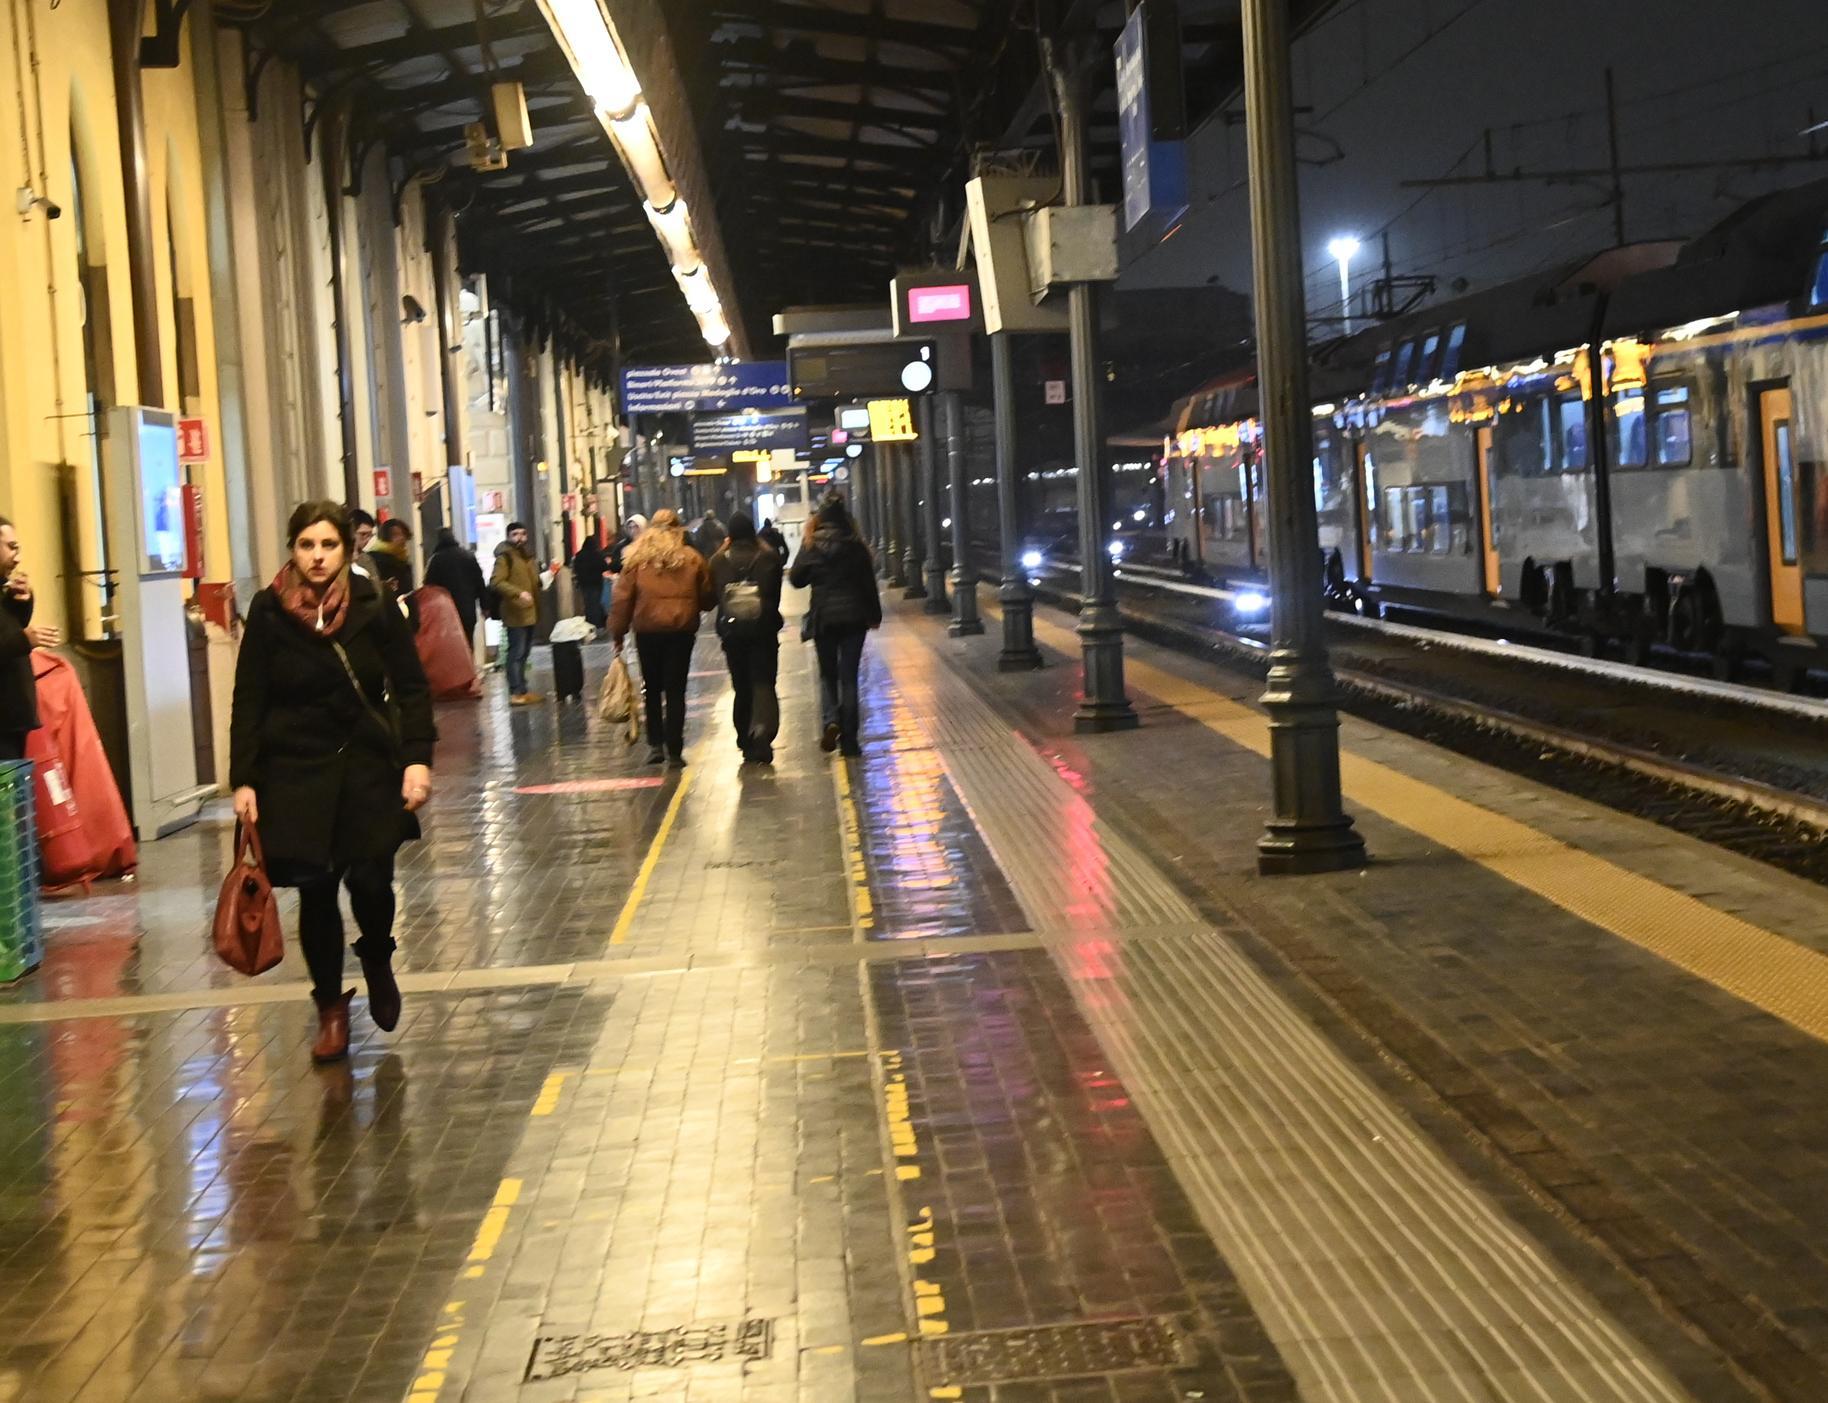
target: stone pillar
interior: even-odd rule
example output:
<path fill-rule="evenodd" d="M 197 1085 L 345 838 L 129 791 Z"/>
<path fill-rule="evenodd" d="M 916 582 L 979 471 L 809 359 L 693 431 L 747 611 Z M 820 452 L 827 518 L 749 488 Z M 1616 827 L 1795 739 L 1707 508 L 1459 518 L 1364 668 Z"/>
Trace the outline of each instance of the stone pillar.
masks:
<path fill-rule="evenodd" d="M 963 399 L 959 392 L 953 390 L 945 395 L 945 411 L 952 525 L 953 567 L 951 574 L 953 618 L 948 630 L 953 637 L 983 634 L 984 627 L 979 616 L 977 597 L 977 577 L 972 563 L 969 535 L 969 466 L 967 461 Z"/>
<path fill-rule="evenodd" d="M 932 398 L 928 396 L 918 400 L 921 451 L 924 539 L 926 557 L 923 571 L 925 590 L 924 611 L 930 614 L 945 614 L 951 612 L 947 593 L 942 536 L 942 504 L 938 462 L 939 452 Z"/>
<path fill-rule="evenodd" d="M 999 597 L 1002 612 L 1003 642 L 997 666 L 1004 671 L 1033 670 L 1043 664 L 1033 636 L 1033 591 L 1021 560 L 1020 469 L 1016 443 L 1016 422 L 1011 333 L 1003 332 L 992 336 L 993 386 L 995 404 L 997 488 L 1001 566 Z"/>

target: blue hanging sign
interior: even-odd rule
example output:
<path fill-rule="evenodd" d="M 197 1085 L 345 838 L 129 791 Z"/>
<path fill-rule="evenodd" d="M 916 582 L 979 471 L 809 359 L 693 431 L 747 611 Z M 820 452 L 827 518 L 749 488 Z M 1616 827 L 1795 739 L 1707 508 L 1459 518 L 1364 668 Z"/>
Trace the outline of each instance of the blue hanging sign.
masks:
<path fill-rule="evenodd" d="M 783 449 L 806 452 L 810 444 L 808 410 L 801 407 L 784 410 L 695 416 L 690 427 L 693 451 L 702 454 L 723 454 L 738 451 L 757 451 Z"/>
<path fill-rule="evenodd" d="M 629 415 L 648 413 L 719 412 L 790 405 L 794 402 L 786 362 L 773 361 L 626 367 L 622 373 L 622 414 Z"/>
<path fill-rule="evenodd" d="M 1183 214 L 1188 206 L 1185 143 L 1177 136 L 1163 138 L 1161 127 L 1179 132 L 1174 116 L 1156 111 L 1151 89 L 1157 82 L 1177 80 L 1180 59 L 1177 24 L 1151 24 L 1148 0 L 1143 0 L 1128 18 L 1115 48 L 1119 130 L 1124 191 L 1124 228 L 1134 229 L 1153 215 L 1168 224 Z M 1157 51 L 1170 39 L 1175 51 L 1171 54 Z M 1179 98 L 1178 83 L 1171 100 Z"/>

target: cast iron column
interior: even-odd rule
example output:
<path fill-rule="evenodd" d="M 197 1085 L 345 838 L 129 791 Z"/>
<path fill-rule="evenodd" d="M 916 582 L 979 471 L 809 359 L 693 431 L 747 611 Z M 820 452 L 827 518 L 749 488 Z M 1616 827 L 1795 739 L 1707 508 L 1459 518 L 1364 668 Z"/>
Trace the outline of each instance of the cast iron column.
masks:
<path fill-rule="evenodd" d="M 168 405 L 163 378 L 155 267 L 156 261 L 150 163 L 140 60 L 144 12 L 143 0 L 109 0 L 109 13 L 112 68 L 126 216 L 127 250 L 136 372 L 133 400 L 150 407 Z"/>
<path fill-rule="evenodd" d="M 953 568 L 950 576 L 953 599 L 953 618 L 948 632 L 954 637 L 983 634 L 984 627 L 979 615 L 977 596 L 977 576 L 972 562 L 969 535 L 969 488 L 963 401 L 960 392 L 952 391 L 945 396 L 950 491 Z"/>
<path fill-rule="evenodd" d="M 941 493 L 932 396 L 924 396 L 919 401 L 919 428 L 921 451 L 925 561 L 924 566 L 924 611 L 929 614 L 945 614 L 950 612 L 943 555 Z"/>
<path fill-rule="evenodd" d="M 1109 496 L 1099 418 L 1100 385 L 1097 370 L 1097 287 L 1090 283 L 1074 283 L 1069 288 L 1069 316 L 1082 601 L 1077 629 L 1082 645 L 1082 696 L 1074 717 L 1076 730 L 1102 732 L 1136 727 L 1140 722 L 1125 693 L 1121 620 L 1116 606 L 1112 564 L 1105 546 Z M 1050 42 L 1046 44 L 1048 64 L 1059 105 L 1064 205 L 1077 206 L 1089 203 L 1084 106 L 1085 53 L 1082 44 L 1068 46 L 1064 55 Z"/>
<path fill-rule="evenodd" d="M 903 445 L 902 468 L 898 503 L 904 547 L 903 574 L 905 582 L 904 599 L 911 600 L 926 599 L 926 590 L 923 578 L 923 554 L 921 542 L 921 526 L 918 506 L 920 486 L 921 456 L 927 451 L 923 445 Z"/>
<path fill-rule="evenodd" d="M 867 474 L 866 459 L 871 456 L 871 450 L 866 450 L 864 454 L 850 460 L 850 471 L 851 505 L 859 533 L 874 555 L 875 549 L 875 535 L 873 517 L 873 493 L 868 490 L 865 479 Z"/>
<path fill-rule="evenodd" d="M 1033 592 L 1021 559 L 1020 484 L 1016 437 L 1015 393 L 1010 332 L 992 335 L 993 385 L 995 408 L 996 463 L 1001 565 L 1000 601 L 1002 610 L 1003 642 L 998 665 L 1002 671 L 1031 670 L 1043 664 L 1033 637 Z"/>
<path fill-rule="evenodd" d="M 1267 688 L 1262 698 L 1270 723 L 1273 814 L 1259 843 L 1259 870 L 1267 874 L 1324 872 L 1363 865 L 1366 857 L 1362 838 L 1342 810 L 1335 691 L 1321 632 L 1322 578 L 1312 477 L 1312 430 L 1307 382 L 1304 289 L 1286 0 L 1242 0 L 1258 363 L 1268 490 L 1272 640 Z"/>
<path fill-rule="evenodd" d="M 892 588 L 904 588 L 906 581 L 904 566 L 904 521 L 902 511 L 902 481 L 905 474 L 905 454 L 903 445 L 890 443 L 879 446 L 882 457 L 882 504 L 885 515 L 885 583 Z"/>

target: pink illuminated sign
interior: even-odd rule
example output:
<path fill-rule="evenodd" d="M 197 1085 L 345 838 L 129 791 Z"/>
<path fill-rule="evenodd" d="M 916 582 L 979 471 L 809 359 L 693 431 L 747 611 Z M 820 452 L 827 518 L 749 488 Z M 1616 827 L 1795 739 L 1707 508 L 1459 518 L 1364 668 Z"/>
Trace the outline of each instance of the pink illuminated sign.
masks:
<path fill-rule="evenodd" d="M 972 317 L 971 289 L 969 284 L 913 288 L 908 293 L 909 312 L 908 321 L 913 323 L 958 322 L 969 321 Z"/>

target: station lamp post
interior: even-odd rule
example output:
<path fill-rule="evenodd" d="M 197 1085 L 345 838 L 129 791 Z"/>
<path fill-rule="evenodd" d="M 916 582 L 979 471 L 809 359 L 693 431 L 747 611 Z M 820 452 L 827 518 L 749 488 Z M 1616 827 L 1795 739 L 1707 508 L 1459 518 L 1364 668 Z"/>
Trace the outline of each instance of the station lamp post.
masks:
<path fill-rule="evenodd" d="M 1270 670 L 1263 700 L 1270 724 L 1273 812 L 1259 844 L 1259 871 L 1276 874 L 1316 873 L 1360 866 L 1366 861 L 1363 840 L 1342 808 L 1335 688 L 1321 631 L 1322 579 L 1312 474 L 1313 448 L 1306 352 L 1306 315 L 1299 212 L 1287 0 L 1242 0 L 1256 330 L 1262 426 L 1269 469 L 1271 628 Z"/>
<path fill-rule="evenodd" d="M 1338 261 L 1344 334 L 1349 337 L 1353 332 L 1351 309 L 1350 264 L 1362 246 L 1359 239 L 1348 235 L 1333 238 L 1328 245 L 1329 255 Z"/>

